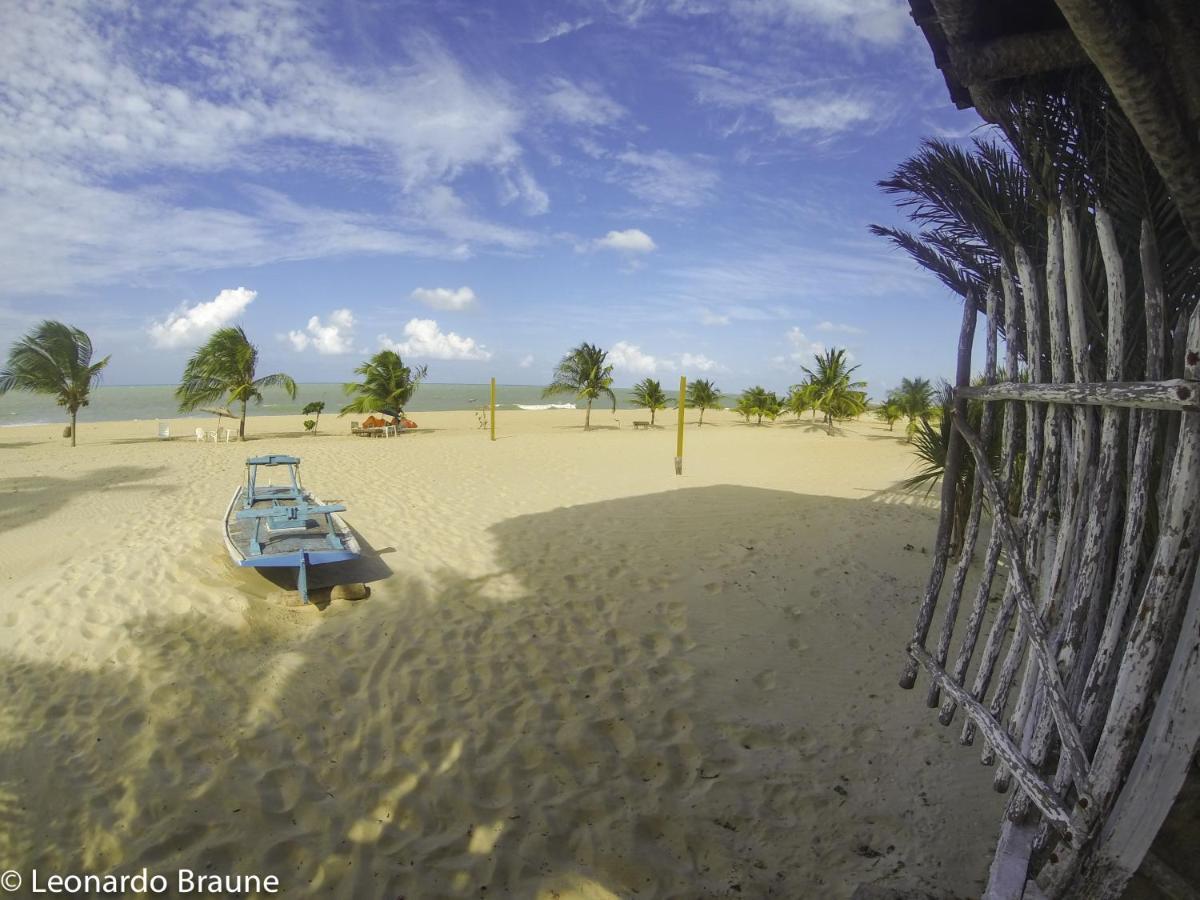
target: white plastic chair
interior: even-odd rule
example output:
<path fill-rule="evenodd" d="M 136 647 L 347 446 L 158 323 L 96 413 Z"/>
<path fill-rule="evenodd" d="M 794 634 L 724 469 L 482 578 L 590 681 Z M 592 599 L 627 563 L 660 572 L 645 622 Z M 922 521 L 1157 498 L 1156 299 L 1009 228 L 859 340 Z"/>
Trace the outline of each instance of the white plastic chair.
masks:
<path fill-rule="evenodd" d="M 157 424 L 157 435 L 160 440 L 165 440 L 170 439 L 170 428 L 169 423 L 159 421 Z"/>
<path fill-rule="evenodd" d="M 196 427 L 194 432 L 195 436 L 195 440 L 198 442 L 204 442 L 206 439 L 206 430 L 200 427 Z"/>

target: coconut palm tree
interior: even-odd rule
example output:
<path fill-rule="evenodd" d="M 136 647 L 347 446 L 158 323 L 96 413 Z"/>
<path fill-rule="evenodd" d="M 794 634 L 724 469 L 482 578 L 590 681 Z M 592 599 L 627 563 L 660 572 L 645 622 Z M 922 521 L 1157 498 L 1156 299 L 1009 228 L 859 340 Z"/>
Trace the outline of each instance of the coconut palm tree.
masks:
<path fill-rule="evenodd" d="M 633 405 L 638 408 L 650 409 L 651 417 L 651 426 L 655 424 L 655 414 L 658 409 L 666 409 L 668 405 L 668 399 L 662 389 L 660 382 L 648 377 L 633 387 Z"/>
<path fill-rule="evenodd" d="M 877 417 L 888 424 L 889 431 L 893 431 L 895 422 L 904 417 L 904 409 L 898 397 L 893 393 L 888 396 L 875 410 Z"/>
<path fill-rule="evenodd" d="M 572 394 L 586 400 L 585 430 L 590 430 L 590 414 L 593 402 L 602 395 L 611 398 L 613 412 L 615 413 L 617 402 L 611 387 L 613 366 L 605 364 L 607 352 L 596 346 L 584 342 L 567 353 L 556 367 L 551 384 L 543 390 L 543 398 L 559 394 Z"/>
<path fill-rule="evenodd" d="M 799 419 L 804 411 L 810 411 L 815 419 L 819 401 L 819 392 L 813 384 L 809 383 L 791 385 L 785 407 Z"/>
<path fill-rule="evenodd" d="M 833 436 L 833 420 L 853 418 L 866 410 L 865 381 L 851 381 L 851 376 L 860 366 L 847 366 L 847 350 L 840 348 L 831 348 L 815 356 L 815 369 L 802 368 L 816 393 L 817 409 L 824 414 L 824 420 L 828 427 L 828 435 Z"/>
<path fill-rule="evenodd" d="M 909 420 L 906 430 L 910 444 L 918 430 L 918 420 L 928 421 L 934 410 L 934 389 L 930 381 L 919 377 L 911 379 L 906 377 L 902 379 L 900 386 L 890 395 L 889 400 L 894 400 L 899 406 L 903 415 Z"/>
<path fill-rule="evenodd" d="M 91 363 L 93 352 L 91 340 L 83 331 L 60 322 L 46 320 L 11 346 L 6 368 L 0 371 L 0 396 L 12 389 L 55 396 L 57 404 L 66 408 L 71 420 L 70 433 L 72 447 L 76 446 L 76 420 L 78 410 L 89 405 L 91 389 L 99 382 L 100 374 L 112 357 L 107 356 L 95 364 Z"/>
<path fill-rule="evenodd" d="M 690 408 L 698 408 L 700 412 L 698 427 L 702 426 L 704 413 L 707 408 L 720 408 L 720 401 L 721 393 L 719 389 L 711 380 L 703 379 L 697 379 L 689 384 L 687 388 L 686 406 Z"/>
<path fill-rule="evenodd" d="M 773 422 L 782 411 L 782 404 L 777 394 L 757 385 L 743 391 L 739 399 L 737 411 L 746 417 L 747 423 L 752 415 L 757 417 L 757 424 L 761 426 L 764 416 Z"/>
<path fill-rule="evenodd" d="M 258 348 L 250 342 L 241 326 L 219 328 L 195 352 L 186 364 L 181 383 L 175 392 L 181 412 L 189 412 L 204 404 L 211 404 L 227 396 L 227 403 L 240 402 L 239 438 L 244 440 L 247 409 L 249 401 L 261 402 L 263 388 L 281 386 L 293 400 L 296 394 L 296 384 L 290 376 L 279 372 L 257 378 Z"/>
<path fill-rule="evenodd" d="M 408 404 L 420 383 L 427 375 L 427 366 L 411 367 L 404 364 L 399 354 L 392 350 L 386 349 L 378 352 L 355 369 L 355 374 L 362 376 L 362 381 L 343 384 L 343 392 L 354 399 L 340 410 L 339 415 L 352 414 L 368 415 L 377 411 L 394 418 L 403 418 L 404 407 Z"/>

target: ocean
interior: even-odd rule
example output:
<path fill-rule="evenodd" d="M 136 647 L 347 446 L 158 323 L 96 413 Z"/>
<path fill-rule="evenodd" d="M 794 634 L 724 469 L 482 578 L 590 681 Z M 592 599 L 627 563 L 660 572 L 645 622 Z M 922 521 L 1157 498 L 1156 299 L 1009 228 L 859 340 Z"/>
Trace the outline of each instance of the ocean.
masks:
<path fill-rule="evenodd" d="M 174 395 L 175 385 L 108 386 L 102 385 L 94 391 L 90 405 L 79 413 L 81 421 L 149 420 L 181 417 Z M 296 399 L 291 401 L 282 389 L 267 389 L 262 404 L 250 406 L 250 415 L 301 415 L 301 409 L 310 402 L 325 401 L 326 408 L 323 416 L 335 415 L 347 401 L 340 383 L 299 383 Z M 487 406 L 490 386 L 486 384 L 454 384 L 422 383 L 405 412 L 467 410 Z M 0 397 L 0 426 L 65 423 L 68 415 L 51 397 L 12 391 Z M 574 402 L 579 406 L 584 405 L 572 396 L 560 395 L 543 399 L 541 386 L 521 385 L 497 385 L 497 407 L 506 409 Z M 614 388 L 619 408 L 632 409 L 630 389 Z M 212 418 L 208 413 L 191 413 L 192 418 Z M 604 402 L 598 402 L 594 408 L 604 409 Z M 676 392 L 666 392 L 673 402 Z"/>

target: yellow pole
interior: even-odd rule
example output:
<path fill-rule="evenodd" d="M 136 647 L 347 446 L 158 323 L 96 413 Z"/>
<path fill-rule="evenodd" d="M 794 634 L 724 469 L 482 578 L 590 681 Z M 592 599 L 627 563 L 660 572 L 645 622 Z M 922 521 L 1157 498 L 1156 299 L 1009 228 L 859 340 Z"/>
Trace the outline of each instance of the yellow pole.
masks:
<path fill-rule="evenodd" d="M 496 390 L 496 381 L 493 376 L 491 379 L 490 400 L 490 414 L 489 418 L 490 428 L 490 437 L 491 441 L 496 441 L 495 424 Z"/>
<path fill-rule="evenodd" d="M 682 475 L 684 432 L 684 427 L 686 391 L 686 377 L 681 375 L 680 382 L 678 408 L 677 441 L 677 446 L 675 460 L 675 470 L 677 475 Z"/>

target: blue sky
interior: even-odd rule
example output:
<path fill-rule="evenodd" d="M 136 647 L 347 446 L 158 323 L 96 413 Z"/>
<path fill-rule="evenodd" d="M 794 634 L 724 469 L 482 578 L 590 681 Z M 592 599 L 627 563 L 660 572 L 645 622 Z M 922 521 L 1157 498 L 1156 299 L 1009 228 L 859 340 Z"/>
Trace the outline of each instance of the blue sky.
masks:
<path fill-rule="evenodd" d="M 100 353 L 113 353 L 107 383 L 174 383 L 190 351 L 219 325 L 240 321 L 262 349 L 264 371 L 284 370 L 303 381 L 343 381 L 368 353 L 390 345 L 444 382 L 545 383 L 562 352 L 583 339 L 611 349 L 618 386 L 644 378 L 710 377 L 731 392 L 755 383 L 786 389 L 818 346 L 848 346 L 877 396 L 904 375 L 950 374 L 961 308 L 940 284 L 865 230 L 869 222 L 895 223 L 898 215 L 874 185 L 927 136 L 966 137 L 980 124 L 973 111 L 955 111 L 902 0 L 560 0 L 553 2 L 168 2 L 12 0 L 0 6 L 0 338 L 4 347 L 41 317 L 61 318 L 89 331 Z"/>

